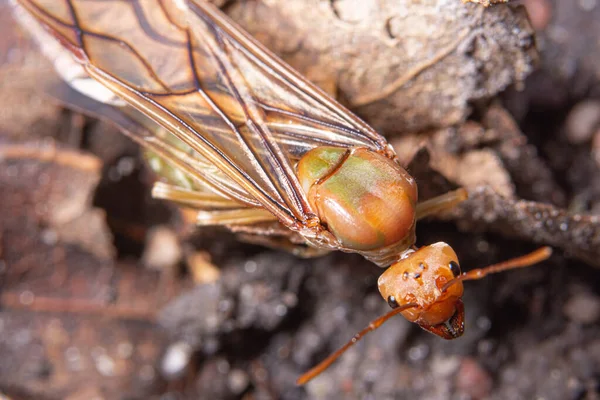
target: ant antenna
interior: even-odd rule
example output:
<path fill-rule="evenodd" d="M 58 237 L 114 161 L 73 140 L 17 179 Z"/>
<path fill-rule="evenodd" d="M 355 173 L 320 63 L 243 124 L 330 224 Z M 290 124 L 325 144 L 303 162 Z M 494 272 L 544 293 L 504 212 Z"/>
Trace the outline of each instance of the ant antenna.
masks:
<path fill-rule="evenodd" d="M 463 273 L 459 276 L 447 282 L 442 288 L 442 292 L 444 292 L 453 285 L 461 281 L 472 280 L 479 280 L 490 274 L 501 272 L 513 269 L 527 267 L 545 260 L 551 256 L 553 250 L 547 246 L 539 249 L 526 255 L 515 258 L 495 264 L 489 266 L 484 268 L 476 269 Z"/>
<path fill-rule="evenodd" d="M 385 322 L 392 317 L 409 308 L 417 307 L 417 304 L 410 303 L 398 307 L 370 322 L 368 326 L 355 335 L 352 339 L 334 353 L 329 356 L 319 364 L 300 376 L 296 382 L 299 385 L 303 385 L 321 373 L 340 357 L 344 352 L 361 339 L 368 333 L 380 327 Z"/>

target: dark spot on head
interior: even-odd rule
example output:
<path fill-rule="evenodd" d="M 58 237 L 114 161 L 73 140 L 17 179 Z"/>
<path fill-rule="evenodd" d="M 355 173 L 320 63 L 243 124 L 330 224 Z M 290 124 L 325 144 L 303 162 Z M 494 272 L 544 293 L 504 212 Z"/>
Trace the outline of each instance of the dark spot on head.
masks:
<path fill-rule="evenodd" d="M 397 302 L 397 301 L 394 296 L 390 295 L 387 299 L 387 301 L 390 307 L 393 309 L 397 308 L 399 305 Z"/>
<path fill-rule="evenodd" d="M 427 267 L 428 266 L 424 263 L 420 263 L 419 266 L 419 267 L 422 271 L 426 269 Z"/>
<path fill-rule="evenodd" d="M 421 273 L 415 273 L 414 276 L 415 279 L 419 279 L 421 277 Z"/>
<path fill-rule="evenodd" d="M 402 279 L 405 280 L 408 278 L 408 273 L 409 272 L 405 271 L 402 276 Z"/>
<path fill-rule="evenodd" d="M 455 277 L 459 276 L 461 273 L 460 267 L 457 262 L 453 261 L 452 260 L 449 264 L 450 269 L 454 276 Z"/>

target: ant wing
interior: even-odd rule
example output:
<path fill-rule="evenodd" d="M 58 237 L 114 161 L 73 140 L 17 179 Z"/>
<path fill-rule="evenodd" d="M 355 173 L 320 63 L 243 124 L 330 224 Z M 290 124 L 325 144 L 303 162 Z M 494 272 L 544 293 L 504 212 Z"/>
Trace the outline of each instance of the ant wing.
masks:
<path fill-rule="evenodd" d="M 156 144 L 175 143 L 174 148 L 185 148 L 186 161 L 201 160 L 219 171 L 230 187 L 235 187 L 240 200 L 249 205 L 262 206 L 289 228 L 300 230 L 315 216 L 300 186 L 294 168 L 295 162 L 305 153 L 315 147 L 325 145 L 343 147 L 361 146 L 380 151 L 386 148 L 388 142 L 364 123 L 284 64 L 221 14 L 217 9 L 203 1 L 95 1 L 17 0 L 19 4 L 76 59 L 87 75 L 163 128 L 173 138 L 169 140 L 155 136 L 145 139 Z"/>
<path fill-rule="evenodd" d="M 44 90 L 53 98 L 70 109 L 100 119 L 117 126 L 124 134 L 147 149 L 147 156 L 152 167 L 164 179 L 154 184 L 153 197 L 167 199 L 193 212 L 194 222 L 200 225 L 223 225 L 236 234 L 240 240 L 247 242 L 290 252 L 301 257 L 314 257 L 326 254 L 327 250 L 310 247 L 299 233 L 290 230 L 274 219 L 273 215 L 261 209 L 250 206 L 240 201 L 240 197 L 235 195 L 235 191 L 242 188 L 229 187 L 225 194 L 216 190 L 211 179 L 218 183 L 220 179 L 227 183 L 220 171 L 209 175 L 205 169 L 197 169 L 197 162 L 186 164 L 186 158 L 167 151 L 180 151 L 163 142 L 146 141 L 150 136 L 149 129 L 131 117 L 131 110 L 99 102 L 78 92 L 63 82 L 49 82 Z M 169 165 L 155 165 L 164 161 Z M 184 174 L 192 169 L 193 174 Z"/>
<path fill-rule="evenodd" d="M 210 163 L 205 157 L 193 152 L 182 143 L 172 139 L 163 129 L 129 106 L 118 107 L 112 102 L 106 104 L 98 101 L 75 90 L 63 82 L 51 82 L 43 88 L 53 99 L 73 110 L 113 124 L 123 133 L 146 150 L 146 156 L 152 169 L 167 182 L 157 182 L 153 191 L 154 197 L 167 199 L 195 209 L 229 209 L 260 206 L 255 200 L 248 196 L 247 192 Z M 194 199 L 209 196 L 213 201 L 208 201 L 206 206 L 194 205 Z M 168 196 L 174 192 L 173 187 L 183 195 Z M 181 197 L 191 201 L 178 201 Z M 185 192 L 192 194 L 186 197 Z"/>

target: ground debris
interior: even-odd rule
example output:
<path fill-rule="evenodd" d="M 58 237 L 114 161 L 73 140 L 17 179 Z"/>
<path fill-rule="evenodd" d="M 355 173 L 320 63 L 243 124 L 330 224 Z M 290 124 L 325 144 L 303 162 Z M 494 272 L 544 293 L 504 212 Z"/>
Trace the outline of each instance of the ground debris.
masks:
<path fill-rule="evenodd" d="M 521 94 L 514 93 L 515 102 L 507 101 L 507 106 L 517 115 L 521 115 L 529 109 L 537 110 L 544 109 L 563 110 L 571 105 L 574 100 L 598 97 L 597 81 L 600 76 L 600 43 L 596 40 L 600 35 L 600 27 L 597 22 L 600 18 L 600 6 L 594 1 L 527 0 L 523 3 L 528 9 L 533 23 L 536 28 L 536 42 L 541 54 L 540 69 L 534 73 Z"/>
<path fill-rule="evenodd" d="M 482 228 L 501 233 L 509 237 L 517 237 L 537 243 L 550 245 L 564 250 L 566 254 L 580 259 L 592 265 L 599 266 L 600 246 L 600 218 L 596 215 L 571 214 L 566 210 L 547 204 L 521 200 L 508 200 L 487 188 L 483 187 L 470 194 L 470 200 L 458 208 L 455 215 L 461 228 L 471 230 Z"/>
<path fill-rule="evenodd" d="M 9 240 L 15 255 L 19 255 L 18 248 L 30 246 L 31 240 L 37 237 L 47 245 L 51 246 L 59 241 L 78 246 L 104 259 L 111 259 L 114 254 L 111 235 L 105 225 L 102 211 L 91 207 L 93 192 L 100 179 L 101 163 L 94 156 L 60 148 L 50 141 L 25 144 L 0 144 L 0 182 L 1 212 L 4 217 L 3 228 L 6 240 Z M 34 230 L 30 234 L 19 237 L 16 232 L 24 231 L 28 226 Z M 23 224 L 24 220 L 29 220 L 31 224 Z"/>
<path fill-rule="evenodd" d="M 500 233 L 508 237 L 519 238 L 560 248 L 566 251 L 568 255 L 579 258 L 593 265 L 600 266 L 598 262 L 600 254 L 600 216 L 575 214 L 550 204 L 524 200 L 502 194 L 500 190 L 494 189 L 487 181 L 471 182 L 462 174 L 459 183 L 469 188 L 469 199 L 442 217 L 454 219 L 460 229 L 471 232 L 487 231 Z M 447 169 L 438 169 L 431 160 L 429 150 L 423 147 L 415 156 L 408 168 L 415 177 L 423 176 L 438 177 L 424 182 L 422 192 L 432 195 L 437 192 L 441 192 L 457 187 L 446 176 L 453 174 Z M 486 169 L 482 164 L 475 171 L 476 176 L 480 176 L 479 169 Z M 448 163 L 444 164 L 448 169 Z"/>
<path fill-rule="evenodd" d="M 299 268 L 294 258 L 290 256 L 280 259 L 272 269 L 269 265 L 274 261 L 271 255 L 266 255 L 245 261 L 241 273 L 237 263 L 221 268 L 221 278 L 213 283 L 199 284 L 170 303 L 161 313 L 160 320 L 162 325 L 195 348 L 206 345 L 202 341 L 208 337 L 239 330 L 252 329 L 271 331 L 275 329 L 298 304 L 297 296 L 306 268 Z M 210 348 L 215 345 L 214 340 L 205 340 Z"/>
<path fill-rule="evenodd" d="M 463 0 L 464 3 L 473 3 L 480 4 L 485 7 L 488 7 L 497 4 L 502 4 L 507 3 L 515 0 Z"/>
<path fill-rule="evenodd" d="M 102 398 L 115 398 L 129 392 L 134 398 L 146 398 L 143 393 L 151 393 L 162 384 L 159 375 L 153 372 L 164 342 L 161 330 L 152 329 L 156 309 L 161 303 L 159 274 L 137 270 L 133 264 L 116 266 L 111 237 L 102 211 L 91 207 L 91 197 L 100 177 L 100 163 L 97 158 L 79 151 L 63 149 L 56 145 L 34 143 L 26 144 L 0 144 L 0 244 L 0 329 L 2 333 L 0 341 L 0 388 L 15 398 L 79 399 L 96 392 Z"/>

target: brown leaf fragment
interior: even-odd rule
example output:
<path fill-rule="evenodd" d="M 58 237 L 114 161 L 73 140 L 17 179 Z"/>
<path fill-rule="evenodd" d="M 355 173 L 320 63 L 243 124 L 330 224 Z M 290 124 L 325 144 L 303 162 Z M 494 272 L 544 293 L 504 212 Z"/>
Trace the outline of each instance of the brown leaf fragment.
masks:
<path fill-rule="evenodd" d="M 428 2 L 385 0 L 376 2 L 357 0 L 334 2 L 295 0 L 234 2 L 226 10 L 238 23 L 303 74 L 330 93 L 334 94 L 378 129 L 386 133 L 417 131 L 433 127 L 443 127 L 464 121 L 470 111 L 470 103 L 475 100 L 489 98 L 512 83 L 522 82 L 531 72 L 537 58 L 532 30 L 522 9 L 507 7 L 484 8 L 454 0 L 439 0 Z"/>
<path fill-rule="evenodd" d="M 17 225 L 17 216 L 22 215 L 43 226 L 43 238 L 48 242 L 55 242 L 60 239 L 66 242 L 86 248 L 100 257 L 109 258 L 113 256 L 112 237 L 105 224 L 103 211 L 91 209 L 93 191 L 100 179 L 101 163 L 93 156 L 70 150 L 60 149 L 51 143 L 19 144 L 0 144 L 1 183 L 0 196 L 2 200 L 0 208 L 3 215 L 12 216 Z"/>
<path fill-rule="evenodd" d="M 461 159 L 457 173 L 458 178 L 457 182 L 466 187 L 473 187 L 477 185 L 484 185 L 493 187 L 495 192 L 506 198 L 512 198 L 515 194 L 515 190 L 509 175 L 498 156 L 491 149 L 483 149 L 485 150 L 472 151 L 465 154 Z"/>
<path fill-rule="evenodd" d="M 56 233 L 58 239 L 63 242 L 80 246 L 96 256 L 103 259 L 111 259 L 114 255 L 114 250 L 112 242 L 112 236 L 106 225 L 106 214 L 104 210 L 93 208 L 85 210 L 78 216 L 53 228 Z"/>
<path fill-rule="evenodd" d="M 177 263 L 181 260 L 183 251 L 176 233 L 172 230 L 165 226 L 158 226 L 150 229 L 147 235 L 146 244 L 142 258 L 142 263 L 148 268 L 159 271 L 168 271 L 174 269 Z"/>

